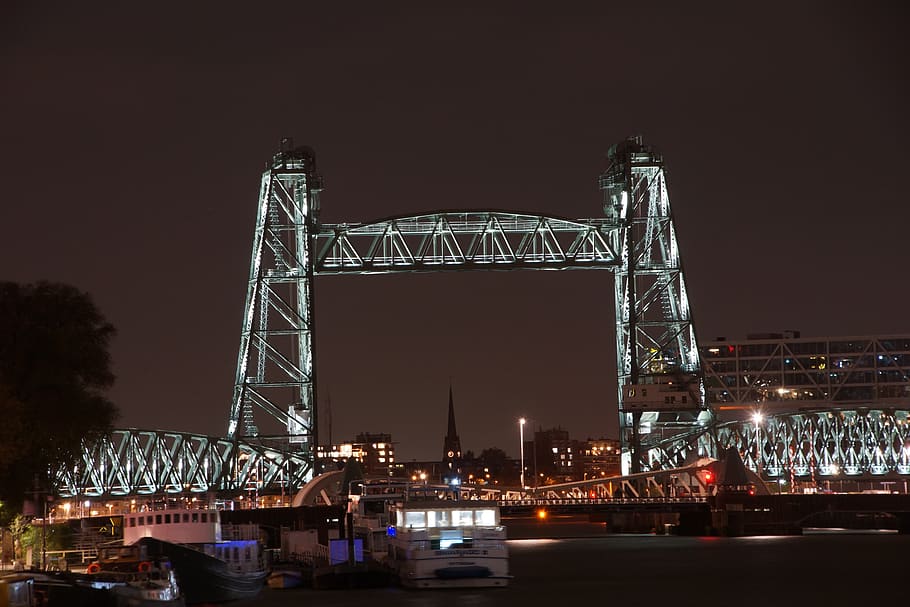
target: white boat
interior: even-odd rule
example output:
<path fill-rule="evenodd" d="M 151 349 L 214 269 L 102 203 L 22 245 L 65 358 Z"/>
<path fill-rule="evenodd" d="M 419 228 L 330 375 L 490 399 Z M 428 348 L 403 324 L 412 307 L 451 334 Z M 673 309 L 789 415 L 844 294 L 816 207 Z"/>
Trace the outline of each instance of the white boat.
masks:
<path fill-rule="evenodd" d="M 458 587 L 487 587 L 506 586 L 510 578 L 505 526 L 501 525 L 498 505 L 481 501 L 436 501 L 411 501 L 393 505 L 391 509 L 391 523 L 388 529 L 389 566 L 396 572 L 403 586 L 418 588 Z"/>

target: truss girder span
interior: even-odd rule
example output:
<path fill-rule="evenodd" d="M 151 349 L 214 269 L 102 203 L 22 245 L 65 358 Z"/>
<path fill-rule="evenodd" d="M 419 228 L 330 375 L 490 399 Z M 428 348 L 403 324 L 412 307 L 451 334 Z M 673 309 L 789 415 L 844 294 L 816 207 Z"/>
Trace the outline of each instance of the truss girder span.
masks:
<path fill-rule="evenodd" d="M 619 264 L 614 222 L 601 219 L 571 220 L 498 211 L 477 211 L 473 212 L 443 212 L 384 220 L 368 224 L 321 225 L 317 237 L 316 274 L 358 274 L 480 269 L 557 269 L 610 268 Z"/>
<path fill-rule="evenodd" d="M 182 433 L 148 430 L 126 429 L 117 430 L 93 444 L 85 446 L 81 458 L 73 468 L 57 471 L 57 489 L 60 497 L 120 497 L 150 495 L 222 492 L 233 494 L 242 491 L 284 488 L 290 491 L 305 484 L 313 462 L 298 452 L 237 440 Z"/>

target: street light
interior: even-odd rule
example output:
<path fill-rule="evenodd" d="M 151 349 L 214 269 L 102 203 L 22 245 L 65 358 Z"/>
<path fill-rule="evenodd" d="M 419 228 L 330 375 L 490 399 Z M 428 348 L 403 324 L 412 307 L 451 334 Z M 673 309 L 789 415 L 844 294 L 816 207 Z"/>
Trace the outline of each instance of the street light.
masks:
<path fill-rule="evenodd" d="M 763 420 L 763 413 L 757 411 L 752 414 L 752 420 L 755 425 L 755 451 L 756 471 L 760 479 L 761 471 L 760 443 L 759 438 L 760 426 Z"/>
<path fill-rule="evenodd" d="M 521 467 L 520 472 L 520 482 L 522 490 L 526 489 L 525 488 L 524 471 L 524 444 L 523 431 L 526 421 L 527 420 L 523 417 L 519 419 L 520 441 L 520 463 Z"/>

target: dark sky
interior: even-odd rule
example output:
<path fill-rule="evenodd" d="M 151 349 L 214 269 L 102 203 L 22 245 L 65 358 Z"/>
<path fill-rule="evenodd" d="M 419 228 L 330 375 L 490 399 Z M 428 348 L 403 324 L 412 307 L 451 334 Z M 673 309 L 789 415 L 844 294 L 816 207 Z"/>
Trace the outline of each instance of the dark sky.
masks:
<path fill-rule="evenodd" d="M 112 348 L 118 382 L 111 395 L 123 412 L 120 425 L 223 434 L 227 427 L 260 174 L 283 136 L 314 147 L 324 182 L 322 221 L 354 222 L 430 210 L 498 208 L 570 217 L 597 217 L 602 213 L 595 179 L 606 167 L 606 148 L 633 133 L 663 151 L 699 340 L 794 328 L 809 336 L 908 333 L 910 211 L 904 188 L 908 153 L 908 21 L 901 3 L 775 2 L 538 3 L 365 3 L 255 2 L 242 11 L 223 3 L 12 3 L 0 9 L 0 279 L 28 282 L 44 279 L 71 283 L 88 292 L 120 332 Z M 363 431 L 393 433 L 402 459 L 441 457 L 450 377 L 463 449 L 497 446 L 517 457 L 519 415 L 545 427 L 561 425 L 576 438 L 616 435 L 613 296 L 610 272 L 515 272 L 320 278 L 317 282 L 317 350 L 322 407 L 331 394 L 335 440 Z"/>

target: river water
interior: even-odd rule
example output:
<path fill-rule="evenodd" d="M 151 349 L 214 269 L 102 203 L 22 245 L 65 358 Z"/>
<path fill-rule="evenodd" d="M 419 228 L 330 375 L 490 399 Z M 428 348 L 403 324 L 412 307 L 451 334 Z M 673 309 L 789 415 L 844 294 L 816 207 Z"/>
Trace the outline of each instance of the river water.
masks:
<path fill-rule="evenodd" d="M 751 537 L 743 538 L 608 535 L 582 538 L 510 540 L 510 568 L 514 579 L 509 587 L 501 589 L 406 590 L 398 587 L 356 590 L 266 589 L 258 599 L 232 605 L 265 607 L 304 606 L 334 607 L 446 607 L 451 606 L 494 607 L 552 605 L 556 607 L 583 606 L 719 605 L 775 607 L 779 606 L 910 605 L 910 535 L 838 535 Z"/>

